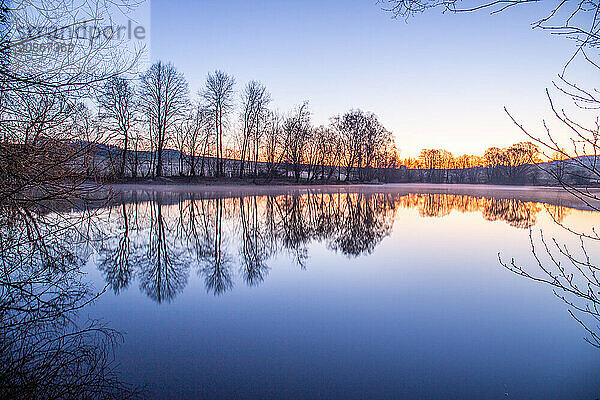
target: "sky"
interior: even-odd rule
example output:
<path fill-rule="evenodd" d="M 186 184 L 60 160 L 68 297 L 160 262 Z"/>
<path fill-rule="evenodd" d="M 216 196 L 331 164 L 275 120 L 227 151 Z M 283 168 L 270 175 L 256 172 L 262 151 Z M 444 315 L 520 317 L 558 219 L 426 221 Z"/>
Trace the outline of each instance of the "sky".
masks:
<path fill-rule="evenodd" d="M 150 56 L 152 60 L 170 61 L 186 75 L 193 95 L 201 89 L 209 71 L 220 69 L 234 76 L 238 93 L 249 80 L 258 80 L 266 85 L 271 94 L 274 108 L 286 112 L 305 100 L 309 101 L 314 125 L 327 124 L 331 116 L 356 108 L 374 112 L 387 129 L 393 132 L 402 158 L 417 156 L 422 148 L 444 148 L 456 154 L 481 154 L 489 146 L 503 147 L 527 139 L 504 113 L 504 105 L 527 126 L 539 131 L 541 120 L 550 114 L 545 92 L 574 48 L 569 41 L 530 28 L 530 23 L 543 15 L 538 5 L 515 7 L 508 12 L 491 16 L 487 13 L 446 14 L 436 9 L 406 21 L 391 18 L 375 0 L 314 0 L 296 1 L 278 0 L 180 1 L 152 0 L 149 4 L 151 12 Z"/>

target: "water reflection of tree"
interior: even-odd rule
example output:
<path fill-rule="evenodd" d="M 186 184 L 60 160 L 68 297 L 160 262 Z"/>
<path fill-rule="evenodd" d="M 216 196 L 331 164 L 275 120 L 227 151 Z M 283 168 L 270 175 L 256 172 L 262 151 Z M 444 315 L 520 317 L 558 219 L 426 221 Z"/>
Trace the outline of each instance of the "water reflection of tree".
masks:
<path fill-rule="evenodd" d="M 191 194 L 190 198 L 180 203 L 180 222 L 183 239 L 186 247 L 190 252 L 191 257 L 197 265 L 203 264 L 211 257 L 214 240 L 212 237 L 213 231 L 212 224 L 207 207 L 209 206 L 208 202 L 198 200 L 196 194 Z"/>
<path fill-rule="evenodd" d="M 103 241 L 105 245 L 100 265 L 111 288 L 116 291 L 126 288 L 133 276 L 138 276 L 142 290 L 155 300 L 161 302 L 174 298 L 186 285 L 189 270 L 194 266 L 210 294 L 221 294 L 233 288 L 236 275 L 249 286 L 259 285 L 269 273 L 269 261 L 277 254 L 286 253 L 301 268 L 306 268 L 309 260 L 308 250 L 311 243 L 317 242 L 324 243 L 328 248 L 350 257 L 371 253 L 380 242 L 391 233 L 394 217 L 398 207 L 415 207 L 421 216 L 434 217 L 444 216 L 455 210 L 462 212 L 480 212 L 486 220 L 502 220 L 516 227 L 525 228 L 533 225 L 541 208 L 538 204 L 509 199 L 492 199 L 443 194 L 414 194 L 402 196 L 398 194 L 380 193 L 322 192 L 309 190 L 300 194 L 289 193 L 275 196 L 244 196 L 233 198 L 206 198 L 196 193 L 148 193 L 138 200 L 134 197 L 108 211 L 105 236 L 114 236 Z M 229 250 L 233 244 L 239 247 L 237 252 Z M 557 207 L 553 213 L 565 213 Z"/>
<path fill-rule="evenodd" d="M 244 196 L 237 198 L 203 198 L 195 194 L 145 194 L 139 201 L 135 196 L 107 210 L 104 216 L 104 228 L 99 265 L 110 287 L 117 292 L 127 287 L 134 276 L 138 277 L 142 290 L 157 302 L 169 301 L 185 287 L 190 266 L 195 265 L 208 291 L 214 294 L 220 294 L 232 289 L 234 285 L 234 264 L 239 265 L 239 276 L 249 286 L 259 285 L 269 273 L 268 261 L 277 253 L 287 253 L 302 268 L 306 268 L 309 244 L 314 241 L 327 243 L 328 247 L 351 257 L 366 253 L 370 253 L 381 240 L 390 233 L 394 213 L 398 206 L 390 194 L 315 193 L 309 192 L 303 195 L 289 194 L 277 196 Z M 240 243 L 237 259 L 228 249 L 230 243 Z"/>
<path fill-rule="evenodd" d="M 135 393 L 118 380 L 114 373 L 112 347 L 122 339 L 118 333 L 95 321 L 85 321 L 78 315 L 79 311 L 98 297 L 85 282 L 81 267 L 87 256 L 87 233 L 90 228 L 86 212 L 77 216 L 69 214 L 45 214 L 33 209 L 16 208 L 3 209 L 0 215 L 0 396 L 7 399 L 60 398 L 127 398 Z"/>
<path fill-rule="evenodd" d="M 546 205 L 546 209 L 555 222 L 559 224 L 562 224 L 566 216 L 570 213 L 570 209 L 566 207 L 558 205 Z"/>
<path fill-rule="evenodd" d="M 281 243 L 281 246 L 293 255 L 293 258 L 300 267 L 304 269 L 306 266 L 306 261 L 308 257 L 308 251 L 306 247 L 310 240 L 310 233 L 305 219 L 302 214 L 306 199 L 296 195 L 285 195 L 273 199 L 273 203 L 276 209 L 275 217 L 273 225 L 277 228 L 274 232 L 276 242 Z"/>
<path fill-rule="evenodd" d="M 122 229 L 122 233 L 108 236 L 103 238 L 100 250 L 99 251 L 102 257 L 98 268 L 104 273 L 105 280 L 115 293 L 119 293 L 122 290 L 128 287 L 132 278 L 131 251 L 131 241 L 129 235 L 129 221 L 128 206 L 124 202 L 121 206 L 121 222 L 114 224 Z"/>
<path fill-rule="evenodd" d="M 542 207 L 539 203 L 527 202 L 515 199 L 487 198 L 463 195 L 443 194 L 410 194 L 402 197 L 401 202 L 404 207 L 418 208 L 420 215 L 426 217 L 442 217 L 447 215 L 454 210 L 461 212 L 480 212 L 484 218 L 489 221 L 502 221 L 506 222 L 510 225 L 519 228 L 528 228 L 532 226 L 536 223 L 537 214 L 541 211 Z M 566 213 L 564 207 L 557 206 L 553 206 L 548 211 L 557 215 L 562 215 Z"/>
<path fill-rule="evenodd" d="M 223 248 L 223 199 L 219 198 L 214 201 L 215 205 L 214 210 L 214 227 L 213 246 L 210 252 L 210 256 L 205 258 L 200 270 L 200 272 L 204 277 L 206 288 L 214 294 L 218 295 L 230 290 L 233 286 L 233 282 L 231 270 L 231 260 L 226 252 Z"/>
<path fill-rule="evenodd" d="M 427 194 L 423 196 L 424 201 L 419 209 L 419 213 L 421 216 L 432 217 L 442 217 L 449 214 L 453 207 L 453 202 L 449 201 L 455 198 L 452 198 L 447 195 L 431 194 Z"/>
<path fill-rule="evenodd" d="M 270 257 L 271 249 L 266 238 L 266 233 L 262 228 L 260 221 L 260 215 L 256 196 L 250 197 L 239 197 L 240 217 L 242 227 L 241 244 L 241 257 L 242 261 L 241 270 L 244 281 L 251 286 L 255 286 L 263 282 L 269 270 L 266 261 Z"/>
<path fill-rule="evenodd" d="M 519 200 L 511 199 L 485 199 L 482 213 L 485 219 L 492 221 L 498 220 L 502 220 L 506 222 L 510 225 L 519 228 L 529 228 L 535 224 L 537 215 L 541 210 L 541 206 L 535 203 L 526 203 Z"/>
<path fill-rule="evenodd" d="M 175 239 L 167 220 L 163 216 L 162 193 L 155 193 L 154 198 L 150 205 L 150 228 L 148 245 L 145 256 L 137 259 L 140 279 L 140 288 L 151 298 L 159 303 L 173 299 L 184 288 L 187 283 L 189 264 L 189 260 L 185 253 L 187 249 L 179 244 Z"/>
<path fill-rule="evenodd" d="M 385 237 L 391 233 L 393 214 L 387 212 L 394 209 L 393 202 L 391 204 L 386 202 L 386 195 L 378 194 L 370 194 L 368 195 L 358 194 L 353 196 L 345 196 L 346 207 L 344 217 L 340 219 L 340 224 L 335 232 L 334 238 L 329 245 L 334 249 L 340 250 L 344 254 L 350 256 L 358 256 L 365 253 L 371 253 L 377 244 Z"/>

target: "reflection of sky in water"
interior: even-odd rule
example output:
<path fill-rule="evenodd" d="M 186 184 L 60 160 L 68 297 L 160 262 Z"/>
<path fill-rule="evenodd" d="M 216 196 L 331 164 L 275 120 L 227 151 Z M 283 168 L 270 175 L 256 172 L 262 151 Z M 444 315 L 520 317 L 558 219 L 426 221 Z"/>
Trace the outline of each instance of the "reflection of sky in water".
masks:
<path fill-rule="evenodd" d="M 108 294 L 89 312 L 111 321 L 111 326 L 127 334 L 118 354 L 126 380 L 149 383 L 159 397 L 318 398 L 504 398 L 525 399 L 593 399 L 600 396 L 599 370 L 600 353 L 582 340 L 585 333 L 547 286 L 539 285 L 510 273 L 498 263 L 498 253 L 534 268 L 529 242 L 529 226 L 573 244 L 572 237 L 557 228 L 544 204 L 511 200 L 494 200 L 464 196 L 372 194 L 227 198 L 190 201 L 190 194 L 139 194 L 140 203 L 125 202 L 130 244 L 129 283 L 110 283 L 120 294 Z M 94 256 L 94 264 L 114 255 L 124 231 L 123 204 L 99 213 L 108 224 L 101 225 L 102 236 L 115 236 L 104 241 L 104 250 Z M 599 221 L 598 214 L 548 205 L 555 218 L 583 229 Z M 105 264 L 101 271 L 91 267 L 89 273 L 99 286 L 118 275 Z M 228 275 L 226 282 L 215 283 L 215 276 Z M 172 261 L 159 260 L 161 251 Z M 215 243 L 220 243 L 221 252 L 215 251 Z"/>

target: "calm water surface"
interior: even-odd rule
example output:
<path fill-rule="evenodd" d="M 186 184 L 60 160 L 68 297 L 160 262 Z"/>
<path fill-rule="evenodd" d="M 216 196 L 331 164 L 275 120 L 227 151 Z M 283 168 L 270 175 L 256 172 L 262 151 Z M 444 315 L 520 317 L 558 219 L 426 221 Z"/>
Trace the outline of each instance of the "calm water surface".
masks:
<path fill-rule="evenodd" d="M 528 235 L 539 241 L 539 230 L 576 250 L 579 242 L 554 221 L 585 230 L 599 223 L 600 215 L 568 202 L 553 193 L 493 191 L 471 195 L 447 191 L 413 193 L 392 187 L 282 190 L 272 193 L 240 191 L 124 190 L 113 205 L 98 210 L 97 238 L 85 270 L 97 288 L 110 288 L 86 313 L 125 333 L 125 341 L 116 354 L 124 380 L 146 386 L 149 398 L 323 398 L 486 399 L 596 399 L 600 397 L 600 351 L 584 341 L 587 331 L 568 314 L 568 307 L 546 286 L 511 273 L 498 261 L 512 259 L 532 272 L 538 272 Z"/>

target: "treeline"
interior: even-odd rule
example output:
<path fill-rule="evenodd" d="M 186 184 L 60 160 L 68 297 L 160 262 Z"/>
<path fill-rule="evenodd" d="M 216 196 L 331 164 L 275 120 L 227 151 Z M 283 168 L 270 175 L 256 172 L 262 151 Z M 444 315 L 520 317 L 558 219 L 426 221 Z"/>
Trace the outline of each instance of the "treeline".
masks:
<path fill-rule="evenodd" d="M 570 168 L 568 164 L 576 164 L 559 153 L 544 161 L 538 146 L 530 142 L 520 142 L 505 148 L 493 147 L 487 148 L 482 156 L 464 154 L 456 157 L 449 151 L 442 149 L 423 149 L 418 158 L 406 158 L 400 162 L 402 169 L 400 176 L 401 181 L 418 182 L 445 183 L 478 183 L 501 184 L 558 184 L 569 175 L 572 181 L 581 181 L 584 176 Z"/>
<path fill-rule="evenodd" d="M 271 109 L 271 96 L 264 84 L 251 80 L 238 91 L 234 77 L 218 70 L 208 74 L 203 88 L 192 95 L 184 75 L 172 64 L 159 61 L 134 80 L 116 76 L 106 82 L 96 97 L 98 109 L 97 118 L 89 114 L 89 123 L 97 137 L 82 140 L 115 145 L 84 159 L 88 175 L 113 178 L 134 177 L 186 176 L 291 178 L 296 181 L 357 181 L 390 180 L 390 172 L 398 167 L 398 156 L 392 133 L 383 126 L 375 114 L 357 109 L 332 117 L 328 125 L 314 126 L 307 101 L 284 114 Z"/>

